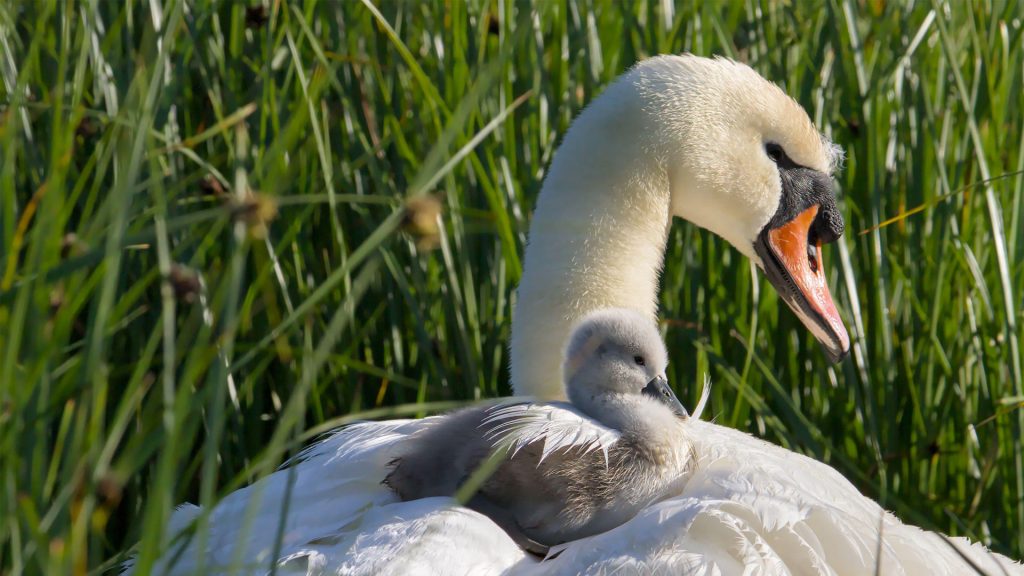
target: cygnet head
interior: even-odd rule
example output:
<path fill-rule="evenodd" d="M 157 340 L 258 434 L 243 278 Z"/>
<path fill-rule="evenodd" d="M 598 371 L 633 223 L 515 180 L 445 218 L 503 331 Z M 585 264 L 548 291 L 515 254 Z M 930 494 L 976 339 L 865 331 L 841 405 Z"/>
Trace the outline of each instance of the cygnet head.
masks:
<path fill-rule="evenodd" d="M 587 315 L 573 330 L 564 356 L 563 375 L 568 399 L 583 412 L 600 420 L 608 412 L 604 407 L 632 396 L 643 395 L 662 403 L 678 416 L 685 418 L 688 414 L 669 386 L 665 374 L 668 361 L 665 345 L 655 325 L 646 315 L 633 310 L 613 308 L 598 311 Z"/>

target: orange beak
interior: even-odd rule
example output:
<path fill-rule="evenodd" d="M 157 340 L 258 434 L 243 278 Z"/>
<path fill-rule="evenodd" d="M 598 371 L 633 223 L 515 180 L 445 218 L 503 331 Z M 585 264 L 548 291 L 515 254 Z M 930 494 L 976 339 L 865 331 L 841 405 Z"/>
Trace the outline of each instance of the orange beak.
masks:
<path fill-rule="evenodd" d="M 819 205 L 813 205 L 782 226 L 762 232 L 754 248 L 761 258 L 764 271 L 783 299 L 823 346 L 833 362 L 838 362 L 848 354 L 850 345 L 848 334 L 833 301 L 825 278 L 820 240 L 811 240 L 811 229 L 819 210 Z"/>

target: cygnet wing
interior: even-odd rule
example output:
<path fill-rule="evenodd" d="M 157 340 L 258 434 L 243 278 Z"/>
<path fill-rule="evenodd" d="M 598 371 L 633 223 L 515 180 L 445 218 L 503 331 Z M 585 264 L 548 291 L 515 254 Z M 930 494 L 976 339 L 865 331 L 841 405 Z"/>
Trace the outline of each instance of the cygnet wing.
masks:
<path fill-rule="evenodd" d="M 552 402 L 543 404 L 529 403 L 501 404 L 489 409 L 483 424 L 496 448 L 501 447 L 510 450 L 513 455 L 523 448 L 536 442 L 543 442 L 541 462 L 551 454 L 561 450 L 578 449 L 584 454 L 600 449 L 608 463 L 608 449 L 620 438 L 620 432 L 591 419 L 568 403 Z"/>

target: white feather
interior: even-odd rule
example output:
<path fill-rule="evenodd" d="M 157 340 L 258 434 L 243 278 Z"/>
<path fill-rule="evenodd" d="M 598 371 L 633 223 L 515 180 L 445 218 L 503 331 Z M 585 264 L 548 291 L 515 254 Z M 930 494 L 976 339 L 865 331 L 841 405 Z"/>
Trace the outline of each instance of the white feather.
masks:
<path fill-rule="evenodd" d="M 495 447 L 506 448 L 514 453 L 535 442 L 543 442 L 541 462 L 556 451 L 578 449 L 584 454 L 600 449 L 608 463 L 608 449 L 621 437 L 619 431 L 605 426 L 582 413 L 570 404 L 561 401 L 541 404 L 528 403 L 502 404 L 490 409 L 484 425 L 490 428 L 489 433 Z"/>
<path fill-rule="evenodd" d="M 696 406 L 694 409 L 691 417 L 695 419 L 699 419 L 703 413 L 710 395 L 711 387 L 711 380 L 707 373 L 704 374 L 703 384 L 700 397 Z"/>
<path fill-rule="evenodd" d="M 620 437 L 620 431 L 608 427 L 582 413 L 571 404 L 563 402 L 535 403 L 529 402 L 500 403 L 489 409 L 488 416 L 483 423 L 489 430 L 489 436 L 494 442 L 494 447 L 510 450 L 513 455 L 534 442 L 543 442 L 541 462 L 556 451 L 578 449 L 584 454 L 600 449 L 608 463 L 608 451 Z M 700 397 L 691 417 L 699 420 L 710 396 L 711 384 L 709 377 L 705 375 Z"/>

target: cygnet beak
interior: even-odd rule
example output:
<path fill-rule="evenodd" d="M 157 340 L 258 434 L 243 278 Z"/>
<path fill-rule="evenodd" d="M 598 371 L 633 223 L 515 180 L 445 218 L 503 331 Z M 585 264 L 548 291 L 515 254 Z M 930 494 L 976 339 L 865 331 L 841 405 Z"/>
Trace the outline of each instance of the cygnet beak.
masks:
<path fill-rule="evenodd" d="M 643 394 L 651 397 L 661 402 L 667 406 L 678 416 L 682 418 L 690 416 L 670 387 L 665 375 L 659 375 L 650 381 L 642 391 Z"/>

